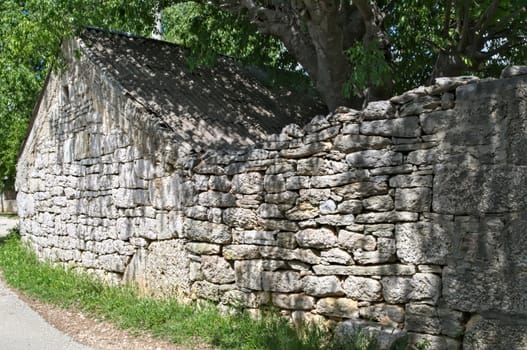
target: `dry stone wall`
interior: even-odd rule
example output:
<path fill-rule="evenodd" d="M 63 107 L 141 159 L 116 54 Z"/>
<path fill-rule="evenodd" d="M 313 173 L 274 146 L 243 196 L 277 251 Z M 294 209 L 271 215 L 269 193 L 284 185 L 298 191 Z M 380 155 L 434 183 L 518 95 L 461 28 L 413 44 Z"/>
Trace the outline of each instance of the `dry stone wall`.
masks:
<path fill-rule="evenodd" d="M 524 229 L 527 223 L 527 78 L 521 77 L 483 81 L 469 77 L 438 80 L 434 86 L 418 88 L 386 101 L 371 102 L 362 112 L 341 107 L 330 115 L 317 117 L 304 127 L 291 124 L 259 146 L 175 156 L 178 144 L 154 130 L 146 113 L 110 88 L 102 96 L 116 96 L 105 106 L 98 106 L 100 96 L 89 83 L 71 93 L 69 103 L 44 102 L 50 126 L 42 128 L 20 161 L 18 183 L 21 232 L 42 257 L 93 270 L 117 280 L 133 281 L 154 294 L 203 299 L 256 310 L 271 304 L 294 321 L 337 319 L 343 332 L 361 326 L 380 336 L 382 346 L 407 333 L 412 341 L 428 339 L 434 349 L 518 349 L 527 347 L 527 288 L 526 237 Z"/>

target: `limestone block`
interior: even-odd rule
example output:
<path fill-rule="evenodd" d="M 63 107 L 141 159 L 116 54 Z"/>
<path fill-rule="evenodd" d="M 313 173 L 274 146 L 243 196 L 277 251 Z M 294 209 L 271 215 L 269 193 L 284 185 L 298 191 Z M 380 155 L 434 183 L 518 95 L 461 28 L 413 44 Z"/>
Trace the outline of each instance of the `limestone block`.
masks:
<path fill-rule="evenodd" d="M 258 217 L 267 219 L 272 218 L 283 218 L 284 215 L 277 204 L 262 203 L 258 208 L 257 212 L 258 216 Z"/>
<path fill-rule="evenodd" d="M 289 249 L 277 247 L 266 246 L 262 246 L 259 252 L 262 257 L 272 259 L 292 260 L 296 260 L 310 264 L 316 264 L 320 263 L 320 257 L 316 254 L 310 249 Z"/>
<path fill-rule="evenodd" d="M 328 151 L 331 149 L 331 143 L 327 142 L 314 142 L 309 144 L 308 144 L 295 148 L 288 149 L 284 149 L 280 151 L 280 155 L 285 158 L 293 158 L 291 159 L 300 158 L 305 158 L 318 153 Z"/>
<path fill-rule="evenodd" d="M 267 193 L 278 193 L 286 191 L 286 182 L 284 177 L 281 173 L 276 175 L 265 175 L 264 178 L 263 183 L 263 187 Z"/>
<path fill-rule="evenodd" d="M 429 111 L 434 109 L 440 105 L 440 98 L 431 96 L 425 96 L 418 96 L 411 101 L 405 104 L 400 108 L 399 113 L 400 116 L 419 115 L 424 112 Z"/>
<path fill-rule="evenodd" d="M 426 187 L 416 187 L 414 188 L 398 188 L 395 193 L 395 209 L 398 210 L 416 211 L 419 212 L 426 211 L 424 212 L 430 211 L 431 204 L 432 200 L 432 196 L 431 189 Z"/>
<path fill-rule="evenodd" d="M 348 171 L 343 173 L 328 175 L 313 176 L 310 182 L 311 186 L 315 188 L 323 188 L 339 186 L 345 185 L 350 183 L 364 180 L 369 179 L 365 170 L 358 170 Z"/>
<path fill-rule="evenodd" d="M 271 298 L 270 293 L 266 292 L 253 292 L 249 293 L 238 290 L 227 290 L 220 299 L 222 303 L 240 307 L 253 308 L 257 308 L 270 303 Z"/>
<path fill-rule="evenodd" d="M 234 270 L 226 260 L 218 256 L 212 255 L 206 255 L 201 257 L 201 269 L 204 276 L 207 281 L 214 283 L 221 284 L 225 284 L 230 283 L 235 281 L 235 275 Z"/>
<path fill-rule="evenodd" d="M 281 309 L 302 310 L 312 310 L 315 306 L 315 298 L 301 294 L 286 294 L 272 293 L 272 301 L 275 306 Z"/>
<path fill-rule="evenodd" d="M 353 266 L 323 265 L 316 265 L 312 267 L 316 275 L 344 275 L 367 276 L 386 276 L 401 275 L 399 276 L 412 275 L 415 273 L 415 268 L 413 265 L 393 264 L 385 264 L 387 265 L 365 266 Z"/>
<path fill-rule="evenodd" d="M 256 259 L 260 257 L 259 249 L 260 247 L 253 245 L 247 245 L 238 244 L 234 245 L 228 245 L 223 247 L 223 255 L 225 259 L 233 260 Z"/>
<path fill-rule="evenodd" d="M 238 260 L 234 262 L 235 276 L 236 286 L 241 288 L 245 288 L 253 290 L 263 290 L 262 288 L 263 260 Z"/>
<path fill-rule="evenodd" d="M 411 283 L 410 281 L 411 287 L 410 299 L 416 301 L 420 301 L 424 303 L 437 304 L 438 301 L 441 295 L 441 280 L 440 276 L 430 273 L 416 273 L 412 278 Z"/>
<path fill-rule="evenodd" d="M 185 216 L 193 219 L 200 220 L 207 220 L 208 218 L 208 210 L 210 209 L 204 206 L 191 206 L 193 207 L 188 207 L 184 209 Z"/>
<path fill-rule="evenodd" d="M 308 200 L 311 205 L 317 206 L 323 201 L 329 200 L 331 197 L 331 190 L 329 189 L 302 189 L 299 192 L 300 194 L 299 200 L 302 201 Z"/>
<path fill-rule="evenodd" d="M 344 214 L 357 214 L 361 212 L 362 212 L 363 207 L 362 205 L 362 201 L 358 200 L 345 200 L 338 204 L 337 207 L 336 211 L 339 213 Z"/>
<path fill-rule="evenodd" d="M 247 230 L 234 230 L 233 235 L 234 239 L 232 240 L 236 243 L 244 244 L 261 245 L 277 245 L 277 242 L 275 238 L 275 231 Z"/>
<path fill-rule="evenodd" d="M 422 129 L 424 134 L 432 134 L 437 132 L 446 130 L 450 127 L 455 124 L 456 117 L 453 110 L 448 110 L 444 111 L 436 111 L 428 113 L 424 113 L 419 116 Z"/>
<path fill-rule="evenodd" d="M 353 134 L 355 135 L 360 133 L 360 124 L 352 122 L 348 123 L 346 123 L 343 125 L 341 133 L 344 134 Z"/>
<path fill-rule="evenodd" d="M 293 173 L 295 170 L 294 163 L 295 165 L 294 161 L 278 160 L 273 163 L 275 164 L 270 165 L 267 169 L 265 173 L 266 175 L 273 174 L 282 174 Z"/>
<path fill-rule="evenodd" d="M 396 326 L 404 322 L 405 318 L 405 309 L 398 305 L 393 305 L 382 303 L 378 304 L 375 304 L 360 308 L 360 316 L 363 318 L 392 326 Z"/>
<path fill-rule="evenodd" d="M 263 198 L 263 196 L 259 194 L 251 195 L 243 195 L 237 194 L 236 197 L 236 203 L 235 201 L 236 206 L 240 208 L 253 209 L 257 209 L 262 202 Z"/>
<path fill-rule="evenodd" d="M 366 150 L 377 149 L 382 149 L 391 144 L 391 140 L 389 138 L 378 136 L 370 136 L 347 134 L 336 136 L 334 143 L 334 148 L 339 151 L 347 153 Z"/>
<path fill-rule="evenodd" d="M 214 191 L 209 191 L 207 192 L 203 192 L 198 195 L 198 203 L 203 206 L 212 207 L 234 207 L 236 203 L 236 198 L 233 194 Z"/>
<path fill-rule="evenodd" d="M 293 205 L 298 197 L 298 193 L 290 191 L 285 191 L 283 192 L 270 194 L 266 194 L 265 197 L 265 201 L 266 203 L 277 204 L 288 204 Z"/>
<path fill-rule="evenodd" d="M 232 186 L 232 184 L 228 177 L 224 175 L 219 175 L 221 176 L 210 176 L 208 179 L 208 189 L 210 189 L 214 191 L 225 192 L 229 192 Z"/>
<path fill-rule="evenodd" d="M 334 200 L 330 199 L 327 200 L 320 203 L 319 208 L 321 214 L 332 214 L 336 212 L 337 206 L 337 205 Z"/>
<path fill-rule="evenodd" d="M 393 237 L 395 225 L 393 224 L 373 224 L 371 225 L 364 225 L 364 234 L 367 235 L 372 235 L 378 237 Z"/>
<path fill-rule="evenodd" d="M 344 340 L 347 339 L 361 330 L 366 333 L 371 334 L 377 339 L 377 345 L 379 349 L 384 350 L 391 349 L 397 341 L 405 336 L 406 332 L 394 327 L 380 324 L 381 323 L 367 321 L 358 319 L 351 319 L 340 323 L 335 331 L 336 336 Z"/>
<path fill-rule="evenodd" d="M 348 171 L 348 165 L 345 163 L 331 160 L 319 157 L 310 157 L 312 158 L 302 159 L 298 160 L 297 164 L 297 168 L 296 175 L 307 175 L 311 176 L 320 175 L 331 175 L 341 173 Z"/>
<path fill-rule="evenodd" d="M 373 224 L 380 223 L 393 223 L 409 221 L 417 221 L 418 217 L 418 213 L 403 211 L 393 211 L 389 212 L 373 212 L 362 214 L 356 215 L 355 222 L 358 223 Z"/>
<path fill-rule="evenodd" d="M 393 105 L 390 101 L 373 101 L 368 103 L 366 107 L 362 111 L 362 113 L 364 120 L 388 119 L 394 116 L 395 112 L 395 109 Z"/>
<path fill-rule="evenodd" d="M 382 196 L 375 196 L 366 198 L 362 201 L 362 205 L 366 210 L 379 211 L 389 211 L 394 209 L 394 201 L 390 195 L 384 195 Z"/>
<path fill-rule="evenodd" d="M 523 349 L 527 348 L 527 325 L 524 318 L 520 319 L 513 316 L 501 319 L 497 318 L 486 318 L 479 315 L 475 315 L 469 320 L 465 334 L 463 338 L 463 349 L 470 350 L 513 349 Z"/>
<path fill-rule="evenodd" d="M 383 288 L 383 297 L 386 302 L 393 304 L 402 304 L 407 303 L 410 299 L 410 295 L 412 292 L 411 277 L 390 276 L 388 277 L 383 277 L 381 281 Z"/>
<path fill-rule="evenodd" d="M 343 283 L 343 288 L 347 296 L 351 298 L 356 300 L 371 301 L 380 301 L 382 298 L 382 286 L 380 282 L 374 279 L 370 278 L 353 276 L 349 276 Z"/>
<path fill-rule="evenodd" d="M 296 233 L 295 237 L 300 247 L 309 248 L 313 248 L 326 249 L 335 247 L 337 243 L 337 237 L 331 229 L 325 228 L 321 228 L 317 229 L 308 229 L 302 230 Z"/>
<path fill-rule="evenodd" d="M 351 199 L 361 199 L 367 197 L 378 195 L 382 195 L 388 193 L 388 186 L 386 182 L 379 178 L 379 181 L 369 181 L 357 182 L 346 185 L 341 187 L 337 187 L 332 190 L 337 194 L 342 197 L 346 200 Z"/>
<path fill-rule="evenodd" d="M 296 190 L 304 188 L 309 188 L 310 186 L 310 177 L 308 176 L 291 176 L 286 179 L 286 189 L 289 190 Z"/>
<path fill-rule="evenodd" d="M 342 249 L 336 248 L 325 250 L 326 251 L 321 251 L 320 255 L 322 264 L 333 264 L 331 263 L 346 265 L 353 263 L 352 256 Z"/>
<path fill-rule="evenodd" d="M 339 230 L 338 235 L 338 242 L 341 247 L 351 252 L 358 250 L 372 251 L 375 250 L 377 245 L 375 237 L 370 235 L 366 235 L 358 233 L 345 230 Z"/>
<path fill-rule="evenodd" d="M 215 244 L 206 243 L 198 242 L 190 242 L 185 245 L 186 249 L 190 252 L 194 254 L 201 255 L 210 255 L 219 254 L 221 249 L 221 245 Z"/>
<path fill-rule="evenodd" d="M 319 214 L 319 210 L 318 206 L 319 205 L 315 206 L 308 201 L 302 201 L 294 207 L 286 212 L 285 215 L 287 219 L 296 221 L 305 220 L 311 219 L 317 217 Z"/>
<path fill-rule="evenodd" d="M 339 298 L 327 297 L 319 300 L 316 305 L 316 310 L 319 315 L 329 316 L 347 318 L 357 318 L 359 315 L 359 310 L 357 301 L 347 298 Z"/>
<path fill-rule="evenodd" d="M 405 187 L 403 188 L 412 187 L 432 187 L 432 176 L 430 175 L 420 176 L 422 175 L 397 175 L 392 177 L 389 181 L 390 187 Z"/>
<path fill-rule="evenodd" d="M 306 294 L 318 297 L 335 296 L 341 296 L 345 295 L 345 293 L 338 278 L 334 276 L 307 276 L 302 279 L 302 286 L 303 290 Z"/>
<path fill-rule="evenodd" d="M 187 237 L 192 240 L 202 241 L 207 242 L 221 244 L 228 244 L 231 240 L 231 233 L 229 227 L 225 225 L 221 224 L 212 223 L 205 221 L 201 221 L 189 219 L 185 219 L 183 226 L 182 232 L 184 237 Z"/>
<path fill-rule="evenodd" d="M 257 226 L 257 222 L 258 220 L 256 212 L 253 210 L 242 208 L 228 208 L 223 211 L 222 216 L 223 221 L 227 226 L 245 229 L 251 229 Z"/>
<path fill-rule="evenodd" d="M 219 302 L 224 292 L 225 292 L 229 289 L 207 281 L 197 281 L 192 284 L 191 290 L 194 295 L 199 298 L 215 302 Z"/>
<path fill-rule="evenodd" d="M 361 123 L 360 132 L 364 135 L 375 135 L 393 137 L 415 137 L 420 136 L 421 132 L 419 125 L 419 121 L 418 117 L 408 117 L 406 118 L 397 118 L 386 120 L 365 121 Z"/>
<path fill-rule="evenodd" d="M 401 153 L 397 153 L 389 150 L 364 150 L 366 151 L 361 151 L 350 153 L 346 156 L 346 160 L 350 166 L 354 167 L 363 168 L 373 168 L 383 166 L 390 166 L 401 165 L 403 158 Z"/>
<path fill-rule="evenodd" d="M 259 224 L 266 230 L 290 231 L 293 232 L 297 231 L 299 228 L 297 223 L 287 220 L 276 220 L 264 219 L 260 219 Z"/>
<path fill-rule="evenodd" d="M 452 237 L 454 225 L 452 221 L 439 219 L 432 222 L 400 223 L 396 225 L 395 231 L 396 241 L 397 255 L 401 262 L 419 264 L 433 264 L 444 265 L 452 246 Z"/>
<path fill-rule="evenodd" d="M 282 271 L 270 272 L 264 271 L 262 274 L 262 286 L 264 291 L 268 291 L 284 293 L 297 292 L 302 291 L 302 284 L 300 280 L 300 273 L 293 271 Z"/>
<path fill-rule="evenodd" d="M 394 239 L 381 237 L 377 239 L 377 246 L 375 251 L 370 251 L 356 250 L 353 252 L 353 256 L 356 263 L 363 265 L 384 263 L 395 260 L 396 247 Z"/>

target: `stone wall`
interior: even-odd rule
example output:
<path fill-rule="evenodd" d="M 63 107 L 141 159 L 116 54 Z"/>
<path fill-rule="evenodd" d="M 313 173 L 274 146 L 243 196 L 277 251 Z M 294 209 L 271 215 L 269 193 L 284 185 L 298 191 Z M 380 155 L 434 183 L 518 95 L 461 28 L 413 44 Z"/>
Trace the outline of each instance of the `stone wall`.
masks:
<path fill-rule="evenodd" d="M 407 332 L 413 341 L 428 339 L 435 349 L 518 349 L 527 347 L 527 235 L 523 232 L 527 222 L 527 79 L 523 77 L 483 81 L 472 78 L 439 79 L 434 86 L 418 88 L 388 101 L 372 102 L 362 111 L 340 108 L 330 115 L 317 117 L 304 127 L 291 124 L 259 146 L 193 153 L 158 128 L 153 117 L 98 74 L 89 75 L 79 70 L 52 78 L 19 164 L 18 186 L 21 233 L 41 257 L 79 266 L 114 280 L 136 282 L 149 293 L 195 299 L 199 298 L 250 309 L 273 305 L 295 321 L 331 319 L 341 321 L 342 330 L 359 325 L 382 335 L 385 343 Z M 60 86 L 74 86 L 66 91 Z"/>

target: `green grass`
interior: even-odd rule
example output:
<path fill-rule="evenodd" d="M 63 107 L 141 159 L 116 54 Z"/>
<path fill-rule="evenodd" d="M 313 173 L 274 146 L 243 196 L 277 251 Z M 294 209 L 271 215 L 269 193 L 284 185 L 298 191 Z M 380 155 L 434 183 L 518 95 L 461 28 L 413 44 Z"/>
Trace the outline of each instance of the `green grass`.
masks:
<path fill-rule="evenodd" d="M 8 284 L 39 300 L 63 307 L 85 312 L 93 316 L 111 321 L 119 327 L 141 332 L 147 332 L 157 337 L 175 343 L 188 345 L 191 349 L 196 342 L 211 344 L 221 349 L 260 350 L 338 350 L 366 350 L 375 349 L 375 339 L 361 332 L 345 341 L 333 339 L 331 333 L 320 327 L 312 326 L 298 330 L 282 317 L 275 316 L 272 312 L 258 319 L 251 318 L 248 314 L 241 311 L 235 315 L 225 315 L 212 305 L 199 306 L 178 304 L 174 299 L 156 299 L 143 296 L 130 286 L 110 286 L 95 278 L 46 262 L 40 262 L 37 258 L 21 241 L 17 232 L 13 231 L 11 235 L 0 240 L 0 268 Z"/>

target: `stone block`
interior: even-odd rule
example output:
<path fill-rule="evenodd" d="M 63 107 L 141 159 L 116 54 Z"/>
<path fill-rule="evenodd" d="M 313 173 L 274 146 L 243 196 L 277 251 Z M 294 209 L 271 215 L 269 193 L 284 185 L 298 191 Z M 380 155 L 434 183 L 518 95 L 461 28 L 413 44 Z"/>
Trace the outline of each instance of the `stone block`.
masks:
<path fill-rule="evenodd" d="M 234 228 L 248 229 L 252 229 L 257 226 L 258 218 L 256 213 L 254 210 L 243 208 L 227 208 L 223 211 L 222 216 L 223 222 L 227 225 Z"/>
<path fill-rule="evenodd" d="M 338 298 L 329 297 L 320 299 L 319 300 L 316 305 L 316 310 L 318 314 L 326 316 L 346 318 L 357 318 L 359 315 L 359 310 L 357 301 L 347 298 Z"/>
<path fill-rule="evenodd" d="M 433 222 L 400 223 L 396 225 L 395 231 L 397 255 L 401 262 L 419 264 L 432 264 L 445 265 L 452 246 L 452 237 L 454 226 L 452 221 L 439 219 Z"/>
<path fill-rule="evenodd" d="M 338 264 L 347 265 L 351 263 L 353 263 L 352 256 L 345 251 L 341 249 L 337 248 L 332 248 L 334 249 L 324 250 L 326 251 L 321 251 L 320 255 L 322 263 L 331 264 L 333 263 Z"/>
<path fill-rule="evenodd" d="M 395 192 L 395 210 L 401 210 L 421 212 L 426 212 L 430 211 L 432 199 L 431 189 L 426 187 L 417 187 L 413 188 L 398 188 Z"/>
<path fill-rule="evenodd" d="M 272 301 L 275 306 L 281 309 L 300 310 L 312 310 L 315 306 L 315 298 L 301 294 L 284 294 L 272 293 Z"/>
<path fill-rule="evenodd" d="M 234 175 L 232 181 L 232 188 L 234 193 L 245 194 L 257 194 L 263 190 L 263 175 L 257 172 L 246 173 L 238 174 Z"/>
<path fill-rule="evenodd" d="M 389 101 L 383 100 L 385 101 L 372 101 L 368 103 L 366 107 L 362 111 L 362 113 L 364 120 L 369 120 L 388 119 L 393 117 L 395 113 L 395 109 L 392 103 Z"/>
<path fill-rule="evenodd" d="M 353 182 L 362 181 L 368 179 L 367 173 L 363 170 L 355 170 L 342 173 L 330 175 L 313 176 L 310 182 L 312 187 L 317 188 L 323 188 L 339 186 L 345 185 Z"/>
<path fill-rule="evenodd" d="M 304 292 L 309 295 L 318 297 L 335 296 L 341 296 L 345 295 L 345 293 L 338 278 L 334 276 L 307 276 L 302 279 L 303 288 L 302 286 Z"/>
<path fill-rule="evenodd" d="M 410 299 L 414 301 L 421 301 L 419 302 L 436 305 L 441 296 L 441 290 L 442 286 L 441 281 L 441 277 L 437 275 L 430 273 L 416 273 L 412 278 L 411 283 L 410 281 L 411 287 Z"/>
<path fill-rule="evenodd" d="M 327 265 L 316 265 L 312 267 L 316 275 L 344 275 L 367 276 L 398 276 L 413 275 L 415 272 L 415 268 L 413 265 L 393 264 L 385 264 L 387 265 L 365 266 L 349 266 Z"/>
<path fill-rule="evenodd" d="M 278 205 L 276 204 L 275 204 L 264 203 L 259 206 L 257 211 L 258 217 L 266 219 L 275 218 L 283 218 L 284 216 Z"/>
<path fill-rule="evenodd" d="M 225 259 L 232 260 L 256 259 L 261 257 L 259 251 L 260 246 L 252 245 L 247 245 L 238 244 L 234 245 L 228 245 L 223 247 L 223 255 Z"/>
<path fill-rule="evenodd" d="M 361 123 L 360 132 L 364 135 L 375 135 L 393 137 L 418 137 L 421 133 L 421 129 L 419 125 L 419 117 L 407 117 L 405 118 L 397 118 L 386 120 L 365 121 Z"/>
<path fill-rule="evenodd" d="M 240 244 L 259 245 L 277 245 L 275 237 L 275 232 L 271 231 L 250 230 L 246 231 L 238 230 L 233 230 L 233 241 Z"/>
<path fill-rule="evenodd" d="M 351 252 L 358 250 L 372 251 L 376 249 L 376 240 L 374 236 L 353 232 L 345 230 L 339 230 L 338 235 L 338 242 L 341 247 Z"/>
<path fill-rule="evenodd" d="M 321 228 L 317 229 L 308 229 L 302 230 L 296 233 L 295 237 L 299 246 L 306 248 L 311 248 L 326 249 L 335 247 L 337 243 L 337 237 L 331 229 L 325 228 Z"/>
<path fill-rule="evenodd" d="M 421 114 L 419 118 L 422 129 L 424 134 L 432 134 L 441 131 L 445 131 L 455 123 L 456 117 L 453 110 L 447 110 L 445 111 L 437 111 L 426 113 Z"/>
<path fill-rule="evenodd" d="M 388 192 L 388 186 L 386 182 L 381 180 L 377 181 L 370 181 L 356 182 L 340 187 L 332 188 L 336 195 L 341 196 L 344 200 L 355 199 L 360 199 L 371 196 L 387 194 Z"/>
<path fill-rule="evenodd" d="M 405 187 L 403 188 L 412 187 L 432 187 L 432 176 L 430 175 L 420 176 L 422 175 L 397 175 L 392 177 L 389 181 L 390 187 Z"/>
<path fill-rule="evenodd" d="M 186 219 L 184 222 L 182 232 L 183 230 L 183 236 L 188 238 L 192 240 L 201 241 L 212 243 L 222 244 L 226 244 L 230 243 L 232 238 L 230 229 L 227 225 L 212 223 L 205 221 L 194 220 L 190 219 Z"/>
<path fill-rule="evenodd" d="M 398 153 L 388 150 L 368 150 L 364 151 L 361 151 L 350 153 L 346 156 L 346 160 L 349 165 L 353 167 L 360 168 L 374 168 L 384 166 L 392 166 L 401 165 L 403 158 L 402 153 Z"/>
<path fill-rule="evenodd" d="M 341 173 L 348 171 L 348 165 L 343 162 L 335 161 L 319 157 L 310 157 L 312 158 L 302 159 L 298 160 L 296 174 L 299 175 L 317 176 L 326 175 L 331 175 Z"/>
<path fill-rule="evenodd" d="M 300 279 L 300 274 L 295 271 L 282 271 L 270 272 L 264 271 L 262 274 L 262 286 L 264 291 L 267 291 L 285 293 L 298 292 L 302 290 L 302 283 Z"/>
<path fill-rule="evenodd" d="M 393 237 L 395 225 L 393 224 L 374 224 L 370 225 L 364 225 L 364 231 L 363 231 L 365 235 L 372 235 L 378 237 Z"/>
<path fill-rule="evenodd" d="M 280 155 L 285 158 L 289 158 L 293 159 L 298 158 L 305 158 L 316 154 L 322 152 L 329 151 L 331 148 L 331 143 L 327 142 L 315 142 L 308 144 L 298 147 L 299 148 L 284 149 L 280 151 Z"/>
<path fill-rule="evenodd" d="M 263 260 L 238 260 L 234 262 L 235 277 L 236 287 L 243 288 L 260 291 L 263 290 L 262 284 L 263 264 Z"/>
<path fill-rule="evenodd" d="M 469 321 L 463 339 L 463 349 L 470 350 L 518 349 L 523 349 L 527 348 L 527 324 L 524 317 L 519 318 L 512 316 L 504 318 L 486 318 L 479 315 L 475 315 Z"/>
<path fill-rule="evenodd" d="M 224 304 L 232 305 L 236 307 L 257 308 L 270 303 L 270 293 L 266 292 L 246 292 L 238 290 L 233 289 L 225 292 L 221 297 L 221 302 Z"/>
<path fill-rule="evenodd" d="M 461 343 L 454 339 L 447 337 L 427 334 L 408 332 L 409 345 L 413 347 L 417 344 L 422 344 L 426 341 L 429 345 L 429 349 L 440 350 L 461 350 Z"/>
<path fill-rule="evenodd" d="M 364 277 L 350 276 L 343 282 L 343 288 L 347 296 L 355 300 L 368 301 L 380 301 L 382 298 L 382 287 L 381 283 L 377 280 L 370 278 Z"/>
<path fill-rule="evenodd" d="M 393 223 L 411 221 L 417 221 L 418 217 L 418 214 L 413 212 L 399 211 L 393 211 L 389 212 L 367 213 L 357 215 L 355 219 L 356 223 L 372 224 L 383 223 Z"/>
<path fill-rule="evenodd" d="M 334 143 L 334 148 L 339 151 L 347 153 L 366 150 L 377 149 L 381 149 L 386 147 L 391 144 L 391 140 L 389 138 L 378 136 L 369 136 L 359 135 L 345 134 L 343 135 L 339 135 L 335 138 Z"/>
<path fill-rule="evenodd" d="M 395 259 L 395 255 L 396 251 L 395 239 L 381 237 L 377 239 L 377 246 L 375 251 L 369 251 L 357 250 L 353 252 L 353 256 L 356 263 L 363 265 L 384 263 L 396 260 Z"/>
<path fill-rule="evenodd" d="M 345 341 L 360 331 L 373 335 L 377 340 L 377 348 L 383 350 L 392 349 L 399 339 L 404 338 L 407 333 L 397 328 L 375 322 L 372 322 L 359 319 L 351 319 L 340 323 L 335 331 L 337 342 L 341 339 L 343 340 L 343 345 L 348 343 Z"/>
<path fill-rule="evenodd" d="M 221 207 L 219 208 L 228 207 L 234 207 L 236 204 L 236 198 L 233 194 L 214 191 L 210 191 L 206 192 L 198 194 L 198 203 L 203 206 L 210 207 Z"/>
<path fill-rule="evenodd" d="M 289 261 L 292 260 L 296 260 L 310 264 L 316 264 L 320 263 L 321 258 L 310 249 L 288 249 L 277 247 L 266 246 L 262 246 L 259 251 L 262 257 L 272 259 L 280 259 Z"/>
<path fill-rule="evenodd" d="M 220 284 L 224 284 L 231 283 L 235 281 L 235 274 L 234 270 L 226 260 L 218 256 L 212 255 L 206 255 L 201 257 L 201 269 L 204 276 L 206 280 L 213 283 Z"/>
<path fill-rule="evenodd" d="M 404 322 L 405 318 L 405 309 L 398 305 L 393 305 L 382 303 L 378 304 L 375 304 L 360 308 L 360 316 L 365 319 L 375 321 L 384 324 L 392 326 L 396 326 Z"/>
<path fill-rule="evenodd" d="M 381 196 L 375 196 L 366 198 L 362 201 L 362 205 L 365 210 L 378 211 L 389 211 L 394 209 L 394 202 L 393 198 L 389 195 L 385 195 Z"/>
<path fill-rule="evenodd" d="M 358 200 L 345 200 L 338 204 L 336 210 L 338 213 L 345 214 L 357 214 L 361 212 L 362 212 L 363 207 L 362 206 L 362 201 Z"/>
<path fill-rule="evenodd" d="M 221 249 L 221 245 L 215 244 L 196 242 L 190 242 L 185 245 L 186 249 L 190 252 L 194 254 L 201 255 L 210 255 L 219 254 Z"/>

